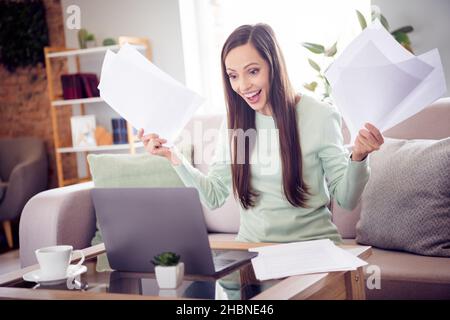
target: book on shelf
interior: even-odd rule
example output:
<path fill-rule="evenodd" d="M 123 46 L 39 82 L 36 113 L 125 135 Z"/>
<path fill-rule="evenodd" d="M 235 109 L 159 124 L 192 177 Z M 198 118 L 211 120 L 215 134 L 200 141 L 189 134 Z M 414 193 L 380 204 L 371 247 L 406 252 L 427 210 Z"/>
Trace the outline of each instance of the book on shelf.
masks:
<path fill-rule="evenodd" d="M 114 118 L 110 121 L 112 121 L 113 139 L 113 143 L 116 144 L 127 144 L 128 142 L 128 137 L 127 124 L 125 119 L 121 118 Z"/>
<path fill-rule="evenodd" d="M 61 75 L 61 81 L 63 93 L 63 97 L 65 100 L 70 99 L 78 99 L 96 97 L 101 96 L 97 87 L 99 82 L 96 73 L 76 73 L 74 74 L 65 74 Z"/>
<path fill-rule="evenodd" d="M 83 93 L 82 90 L 81 84 L 79 80 L 75 75 L 74 75 L 65 74 L 61 75 L 61 80 L 63 95 L 64 100 L 71 99 L 77 99 L 82 98 Z"/>

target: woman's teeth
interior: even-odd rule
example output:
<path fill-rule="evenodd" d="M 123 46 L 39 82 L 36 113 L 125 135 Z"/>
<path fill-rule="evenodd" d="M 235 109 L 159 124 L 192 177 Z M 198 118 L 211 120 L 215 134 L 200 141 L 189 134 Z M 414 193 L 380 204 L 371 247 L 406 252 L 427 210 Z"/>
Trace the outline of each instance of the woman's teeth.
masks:
<path fill-rule="evenodd" d="M 252 92 L 251 92 L 244 95 L 249 101 L 253 103 L 257 102 L 259 98 L 259 94 L 261 93 L 261 90 L 256 91 Z"/>
<path fill-rule="evenodd" d="M 251 92 L 243 95 L 245 95 L 245 97 L 250 98 L 254 96 L 259 93 L 259 89 L 258 91 Z"/>

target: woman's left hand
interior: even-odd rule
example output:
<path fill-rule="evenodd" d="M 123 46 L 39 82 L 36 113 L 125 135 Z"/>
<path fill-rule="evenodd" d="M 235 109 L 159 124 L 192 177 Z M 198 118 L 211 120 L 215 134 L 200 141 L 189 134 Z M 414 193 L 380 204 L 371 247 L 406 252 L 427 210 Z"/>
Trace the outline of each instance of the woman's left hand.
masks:
<path fill-rule="evenodd" d="M 381 145 L 384 143 L 384 139 L 382 135 L 378 129 L 370 123 L 366 123 L 364 128 L 360 130 L 358 135 L 355 140 L 355 143 L 353 147 L 352 156 L 352 160 L 357 161 L 361 161 L 369 154 L 375 150 L 379 150 Z"/>

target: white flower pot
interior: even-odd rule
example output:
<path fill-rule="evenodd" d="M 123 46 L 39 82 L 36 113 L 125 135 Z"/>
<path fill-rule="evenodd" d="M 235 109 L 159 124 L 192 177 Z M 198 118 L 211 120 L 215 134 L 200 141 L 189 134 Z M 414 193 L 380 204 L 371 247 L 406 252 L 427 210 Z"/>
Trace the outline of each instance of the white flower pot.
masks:
<path fill-rule="evenodd" d="M 159 287 L 165 289 L 174 289 L 178 287 L 182 283 L 184 276 L 184 263 L 180 262 L 175 266 L 155 266 L 155 274 L 157 282 Z"/>
<path fill-rule="evenodd" d="M 87 41 L 86 42 L 86 48 L 92 48 L 96 47 L 96 41 L 94 40 L 89 40 Z"/>

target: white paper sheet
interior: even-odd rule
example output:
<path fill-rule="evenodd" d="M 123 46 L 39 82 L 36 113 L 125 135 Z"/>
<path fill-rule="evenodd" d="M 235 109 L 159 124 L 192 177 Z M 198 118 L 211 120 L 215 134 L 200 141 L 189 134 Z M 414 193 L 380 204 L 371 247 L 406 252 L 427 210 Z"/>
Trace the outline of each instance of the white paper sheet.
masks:
<path fill-rule="evenodd" d="M 368 263 L 343 249 L 338 247 L 327 238 L 322 240 L 306 241 L 249 249 L 249 251 L 258 252 L 258 256 L 252 259 L 252 263 L 256 278 L 260 280 L 276 279 L 294 275 L 308 274 L 312 273 L 353 270 Z"/>
<path fill-rule="evenodd" d="M 151 133 L 156 133 L 162 138 L 168 139 L 167 146 L 171 147 L 173 143 L 184 127 L 204 100 L 198 95 L 165 73 L 154 65 L 130 45 L 125 44 L 116 55 L 108 50 L 105 56 L 99 85 L 100 95 L 109 105 L 136 129 L 143 128 L 146 134 Z"/>
<path fill-rule="evenodd" d="M 419 56 L 415 56 L 401 46 L 380 23 L 377 21 L 362 32 L 344 51 L 341 55 L 328 69 L 325 74 L 332 88 L 332 95 L 334 102 L 340 110 L 349 129 L 351 136 L 351 143 L 353 143 L 360 129 L 364 127 L 364 123 L 370 122 L 383 132 L 417 113 L 443 95 L 446 91 L 446 85 L 441 62 L 437 48 Z"/>

